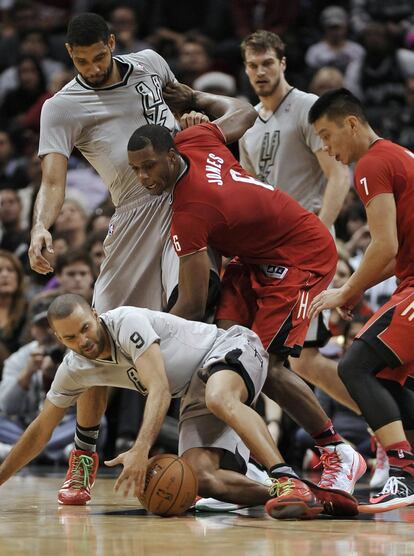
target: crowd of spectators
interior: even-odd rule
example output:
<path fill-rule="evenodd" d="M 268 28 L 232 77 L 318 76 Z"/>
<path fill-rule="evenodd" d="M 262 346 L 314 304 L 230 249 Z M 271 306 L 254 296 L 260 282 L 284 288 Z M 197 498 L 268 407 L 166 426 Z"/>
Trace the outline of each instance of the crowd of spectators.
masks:
<path fill-rule="evenodd" d="M 346 86 L 360 98 L 377 133 L 414 150 L 414 0 L 340 0 L 333 2 L 322 0 L 205 0 L 201 2 L 158 0 L 70 0 L 0 0 L 0 378 L 0 432 L 0 459 L 38 407 L 62 355 L 48 331 L 44 317 L 46 304 L 61 292 L 77 292 L 91 300 L 94 281 L 104 254 L 103 243 L 113 209 L 100 178 L 76 150 L 69 160 L 68 195 L 53 229 L 53 255 L 54 275 L 43 276 L 30 271 L 27 254 L 31 217 L 41 178 L 40 162 L 37 156 L 41 105 L 74 76 L 72 65 L 64 46 L 66 25 L 72 16 L 84 11 L 93 11 L 103 15 L 117 36 L 116 55 L 152 47 L 165 57 L 179 80 L 201 90 L 234 96 L 243 96 L 257 103 L 244 71 L 240 54 L 240 43 L 246 35 L 260 28 L 278 33 L 287 45 L 288 65 L 286 75 L 291 85 L 319 95 L 331 88 Z M 369 240 L 364 210 L 352 187 L 335 225 L 340 258 L 336 280 L 341 280 L 356 268 Z M 356 322 L 361 323 L 389 297 L 395 286 L 395 279 L 390 279 L 368 292 L 356 309 Z M 325 353 L 338 357 L 353 331 L 332 314 L 331 326 L 334 336 Z M 49 459 L 58 460 L 73 437 L 62 429 L 47 451 Z M 127 429 L 135 420 L 120 414 L 118 432 L 125 421 Z M 308 440 L 299 431 L 295 439 L 306 449 Z M 128 430 L 126 438 L 132 438 L 134 431 Z M 118 444 L 120 448 L 124 439 L 121 434 Z M 109 445 L 116 446 L 113 435 Z M 63 449 L 57 456 L 56 445 Z M 68 421 L 73 426 L 73 414 Z"/>

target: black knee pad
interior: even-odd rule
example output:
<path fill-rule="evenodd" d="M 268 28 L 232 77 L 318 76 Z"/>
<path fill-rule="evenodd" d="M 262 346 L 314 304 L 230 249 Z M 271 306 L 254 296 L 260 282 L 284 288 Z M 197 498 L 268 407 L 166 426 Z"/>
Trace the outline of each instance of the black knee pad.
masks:
<path fill-rule="evenodd" d="M 338 364 L 338 375 L 344 383 L 346 385 L 355 381 L 359 381 L 363 375 L 369 374 L 374 375 L 386 366 L 386 362 L 382 360 L 378 354 L 367 344 L 361 340 L 355 340 Z"/>

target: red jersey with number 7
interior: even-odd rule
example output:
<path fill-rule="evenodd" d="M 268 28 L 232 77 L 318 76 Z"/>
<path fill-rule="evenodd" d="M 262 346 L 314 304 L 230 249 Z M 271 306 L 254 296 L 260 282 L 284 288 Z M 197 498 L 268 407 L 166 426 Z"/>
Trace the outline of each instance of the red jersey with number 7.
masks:
<path fill-rule="evenodd" d="M 401 282 L 399 289 L 414 281 L 414 154 L 407 149 L 388 140 L 379 140 L 374 143 L 363 157 L 358 162 L 355 168 L 355 186 L 361 199 L 365 206 L 376 196 L 382 194 L 393 194 L 396 205 L 397 230 L 399 247 L 397 256 L 395 273 Z"/>
<path fill-rule="evenodd" d="M 276 264 L 288 267 L 295 267 L 322 275 L 330 271 L 337 257 L 335 244 L 330 233 L 317 216 L 304 209 L 291 197 L 278 189 L 255 179 L 242 168 L 225 145 L 225 139 L 220 129 L 214 124 L 207 123 L 194 126 L 177 134 L 175 138 L 176 148 L 188 163 L 188 170 L 177 182 L 172 193 L 172 214 L 171 236 L 177 255 L 181 257 L 211 247 L 224 256 L 239 256 L 245 263 L 262 264 Z"/>

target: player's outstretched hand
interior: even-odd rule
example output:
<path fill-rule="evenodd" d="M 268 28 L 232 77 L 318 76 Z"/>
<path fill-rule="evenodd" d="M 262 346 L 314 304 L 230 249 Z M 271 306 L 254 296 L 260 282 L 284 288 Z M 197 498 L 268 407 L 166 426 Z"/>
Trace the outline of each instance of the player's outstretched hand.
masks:
<path fill-rule="evenodd" d="M 45 274 L 53 272 L 53 268 L 49 261 L 46 259 L 47 254 L 53 254 L 54 252 L 53 248 L 52 237 L 49 231 L 42 227 L 40 228 L 33 228 L 31 235 L 31 241 L 28 253 L 29 253 L 29 259 L 31 268 L 35 271 L 41 274 Z"/>
<path fill-rule="evenodd" d="M 182 115 L 179 121 L 182 129 L 185 129 L 201 123 L 208 122 L 210 121 L 207 115 L 196 111 L 192 111 Z"/>
<path fill-rule="evenodd" d="M 322 292 L 314 298 L 310 306 L 308 314 L 309 319 L 312 319 L 318 316 L 323 310 L 341 308 L 340 313 L 342 318 L 346 320 L 351 320 L 352 316 L 350 312 L 351 307 L 347 302 L 344 292 L 342 288 L 334 288 L 322 291 Z"/>
<path fill-rule="evenodd" d="M 182 114 L 192 108 L 193 100 L 193 90 L 185 84 L 179 83 L 173 83 L 171 82 L 166 85 L 163 90 L 163 96 L 165 101 L 169 107 L 171 111 L 175 114 Z"/>
<path fill-rule="evenodd" d="M 115 484 L 114 489 L 117 492 L 122 486 L 123 490 L 123 494 L 126 498 L 132 487 L 134 495 L 140 498 L 144 492 L 146 471 L 148 463 L 148 455 L 143 451 L 133 447 L 129 450 L 120 454 L 115 458 L 113 460 L 105 461 L 105 465 L 109 467 L 113 467 L 119 464 L 123 464 L 123 470 L 119 476 Z"/>

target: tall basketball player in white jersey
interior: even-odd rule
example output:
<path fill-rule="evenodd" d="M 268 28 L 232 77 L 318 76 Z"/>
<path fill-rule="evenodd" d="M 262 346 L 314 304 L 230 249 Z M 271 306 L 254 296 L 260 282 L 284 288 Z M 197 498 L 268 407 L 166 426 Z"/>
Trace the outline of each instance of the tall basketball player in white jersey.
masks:
<path fill-rule="evenodd" d="M 178 259 L 169 240 L 170 212 L 167 196 L 152 198 L 139 183 L 128 164 L 127 141 L 137 126 L 149 123 L 163 124 L 173 132 L 179 128 L 176 120 L 163 98 L 162 89 L 176 80 L 165 60 L 152 50 L 112 57 L 116 41 L 103 18 L 94 13 L 84 13 L 77 16 L 69 23 L 66 47 L 79 75 L 44 104 L 41 116 L 39 155 L 42 159 L 42 183 L 36 200 L 29 253 L 31 267 L 40 274 L 53 271 L 44 253 L 52 248 L 52 237 L 49 230 L 57 218 L 64 199 L 68 159 L 75 146 L 96 170 L 108 188 L 116 209 L 104 245 L 105 255 L 100 274 L 95 284 L 94 305 L 99 312 L 127 304 L 159 310 L 164 307 L 163 300 L 168 300 L 178 282 Z M 89 451 L 95 451 L 100 419 L 106 407 L 106 388 L 92 388 L 78 400 L 75 445 Z M 83 503 L 80 490 L 66 487 L 58 494 L 61 503 Z M 221 101 L 215 97 L 225 113 L 231 103 L 231 99 Z M 190 88 L 188 104 L 192 101 Z"/>
<path fill-rule="evenodd" d="M 256 31 L 242 42 L 241 51 L 246 73 L 252 86 L 260 101 L 255 107 L 258 112 L 258 117 L 253 125 L 239 141 L 241 166 L 264 182 L 277 187 L 291 195 L 305 208 L 316 213 L 328 228 L 332 228 L 350 186 L 349 168 L 327 155 L 323 148 L 322 142 L 308 121 L 308 111 L 318 97 L 292 87 L 285 78 L 286 61 L 284 44 L 277 34 L 267 31 Z M 311 323 L 300 358 L 296 359 L 290 358 L 290 363 L 293 370 L 308 381 L 322 388 L 339 401 L 355 411 L 360 412 L 337 375 L 337 365 L 320 354 L 318 348 L 324 345 L 330 336 L 321 314 L 319 319 L 314 319 Z M 287 381 L 282 378 L 273 390 L 279 392 L 281 405 L 288 408 L 291 389 Z"/>

